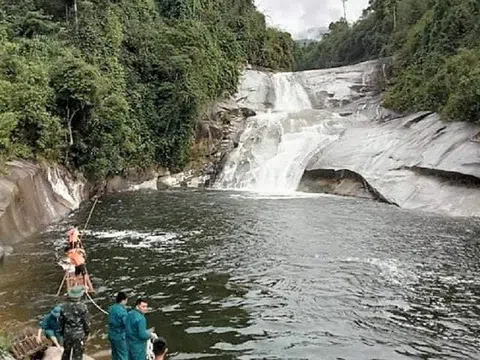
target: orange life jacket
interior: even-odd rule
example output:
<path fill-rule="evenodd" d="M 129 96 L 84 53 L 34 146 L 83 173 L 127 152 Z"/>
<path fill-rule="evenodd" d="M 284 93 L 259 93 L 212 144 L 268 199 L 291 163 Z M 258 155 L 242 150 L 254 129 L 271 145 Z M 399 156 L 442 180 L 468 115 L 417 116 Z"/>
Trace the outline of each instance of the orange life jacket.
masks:
<path fill-rule="evenodd" d="M 81 251 L 74 249 L 75 250 L 70 250 L 67 255 L 73 265 L 78 266 L 85 264 L 85 259 Z"/>

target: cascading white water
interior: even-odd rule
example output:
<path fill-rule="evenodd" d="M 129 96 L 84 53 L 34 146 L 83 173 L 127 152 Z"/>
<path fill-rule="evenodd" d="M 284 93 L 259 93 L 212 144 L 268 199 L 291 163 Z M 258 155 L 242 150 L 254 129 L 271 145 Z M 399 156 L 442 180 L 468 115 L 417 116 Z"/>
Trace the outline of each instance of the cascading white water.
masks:
<path fill-rule="evenodd" d="M 257 116 L 248 119 L 237 146 L 228 156 L 214 186 L 221 189 L 233 189 L 273 193 L 274 197 L 296 191 L 302 181 L 322 187 L 322 170 L 348 170 L 361 176 L 366 184 L 385 199 L 403 208 L 431 210 L 463 216 L 480 216 L 479 206 L 480 190 L 474 186 L 480 178 L 478 135 L 480 130 L 479 126 L 458 122 L 442 122 L 437 114 L 420 113 L 401 115 L 382 107 L 382 96 L 378 92 L 378 80 L 385 80 L 381 61 L 372 61 L 345 67 L 294 73 L 275 74 L 252 70 L 245 71 L 235 97 L 238 106 L 255 110 Z M 333 185 L 333 191 L 351 196 L 363 196 L 363 191 L 341 182 Z"/>
<path fill-rule="evenodd" d="M 261 112 L 257 111 L 257 116 L 250 118 L 240 139 L 239 146 L 230 154 L 222 172 L 216 182 L 214 187 L 224 189 L 236 189 L 275 193 L 295 192 L 306 166 L 311 157 L 323 146 L 336 139 L 339 133 L 331 120 L 338 116 L 328 111 L 314 111 L 306 90 L 296 78 L 294 73 L 280 73 L 270 75 L 270 87 L 274 94 L 274 100 L 273 109 Z"/>
<path fill-rule="evenodd" d="M 296 112 L 303 109 L 311 109 L 312 107 L 308 94 L 301 84 L 296 80 L 293 73 L 280 73 L 272 75 L 272 83 L 275 95 L 274 111 Z"/>

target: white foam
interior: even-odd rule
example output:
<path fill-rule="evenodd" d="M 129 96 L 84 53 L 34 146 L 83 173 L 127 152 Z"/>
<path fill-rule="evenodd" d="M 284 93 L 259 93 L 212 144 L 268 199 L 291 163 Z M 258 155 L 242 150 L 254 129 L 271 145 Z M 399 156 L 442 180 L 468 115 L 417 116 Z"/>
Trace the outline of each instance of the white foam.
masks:
<path fill-rule="evenodd" d="M 125 230 L 121 231 L 98 231 L 100 232 L 87 231 L 88 235 L 100 239 L 110 239 L 117 243 L 121 243 L 122 246 L 126 248 L 151 248 L 160 243 L 167 243 L 172 244 L 174 239 L 178 238 L 179 234 L 168 232 L 157 233 L 136 231 L 130 230 Z M 137 243 L 127 242 L 124 240 L 132 240 L 136 241 L 141 240 Z M 183 241 L 175 240 L 175 243 L 183 243 Z"/>
<path fill-rule="evenodd" d="M 133 185 L 126 190 L 128 191 L 149 190 L 158 190 L 157 183 L 157 178 L 155 178 L 148 181 L 146 181 L 140 184 L 134 185 Z"/>
<path fill-rule="evenodd" d="M 389 281 L 398 284 L 410 283 L 414 282 L 418 282 L 418 276 L 414 272 L 407 268 L 401 263 L 396 259 L 363 258 L 351 257 L 345 258 L 340 260 L 344 262 L 355 263 L 360 263 L 369 264 L 374 266 L 380 271 L 379 275 L 380 275 Z"/>
<path fill-rule="evenodd" d="M 290 192 L 282 192 L 270 191 L 266 192 L 262 191 L 238 190 L 235 190 L 243 193 L 238 194 L 230 194 L 230 197 L 236 199 L 243 199 L 266 200 L 271 200 L 294 199 L 312 198 L 325 197 L 335 197 L 335 195 L 324 194 L 318 193 Z"/>
<path fill-rule="evenodd" d="M 242 189 L 265 193 L 269 192 L 278 194 L 295 192 L 306 167 L 313 156 L 338 138 L 344 129 L 343 119 L 337 114 L 327 111 L 300 111 L 296 114 L 284 113 L 261 113 L 247 121 L 246 127 L 240 138 L 239 146 L 230 153 L 225 165 L 214 186 L 216 188 L 233 189 L 237 190 Z"/>

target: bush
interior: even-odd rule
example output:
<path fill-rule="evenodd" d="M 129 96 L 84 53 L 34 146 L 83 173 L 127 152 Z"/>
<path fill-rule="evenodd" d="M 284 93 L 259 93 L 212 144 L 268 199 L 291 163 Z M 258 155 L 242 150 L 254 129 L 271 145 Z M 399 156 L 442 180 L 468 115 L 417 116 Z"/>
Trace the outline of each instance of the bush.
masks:
<path fill-rule="evenodd" d="M 0 354 L 3 353 L 9 352 L 10 351 L 12 339 L 10 335 L 3 331 L 0 331 Z"/>

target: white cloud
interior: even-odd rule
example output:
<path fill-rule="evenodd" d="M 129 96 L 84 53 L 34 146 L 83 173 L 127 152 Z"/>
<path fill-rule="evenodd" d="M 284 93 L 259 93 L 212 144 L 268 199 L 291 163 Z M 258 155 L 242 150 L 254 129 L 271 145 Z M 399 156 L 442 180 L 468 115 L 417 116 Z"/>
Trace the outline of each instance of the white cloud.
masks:
<path fill-rule="evenodd" d="M 343 6 L 341 0 L 256 0 L 255 2 L 259 10 L 265 14 L 270 25 L 277 27 L 295 34 L 307 29 L 314 27 L 327 27 L 332 21 L 336 21 L 343 16 Z M 347 0 L 346 6 L 347 10 L 347 20 L 353 21 L 359 18 L 362 13 L 362 10 L 368 6 L 368 0 Z"/>

